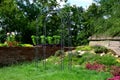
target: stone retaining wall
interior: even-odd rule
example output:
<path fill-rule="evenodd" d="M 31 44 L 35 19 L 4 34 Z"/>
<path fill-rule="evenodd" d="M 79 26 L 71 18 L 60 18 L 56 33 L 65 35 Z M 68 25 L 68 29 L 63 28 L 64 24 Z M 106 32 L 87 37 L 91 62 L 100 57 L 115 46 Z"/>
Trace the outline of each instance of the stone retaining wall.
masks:
<path fill-rule="evenodd" d="M 27 61 L 31 61 L 35 59 L 35 56 L 36 54 L 39 59 L 43 59 L 43 47 L 0 47 L 0 66 L 6 65 L 13 64 L 20 62 Z M 55 52 L 61 48 L 57 46 L 47 46 L 46 49 L 46 58 L 52 55 L 54 55 Z M 38 49 L 38 54 L 35 53 L 36 49 Z"/>
<path fill-rule="evenodd" d="M 90 46 L 94 46 L 98 45 L 107 47 L 109 49 L 113 50 L 116 54 L 120 56 L 120 37 L 90 37 L 89 40 L 90 40 L 89 44 Z"/>
<path fill-rule="evenodd" d="M 43 46 L 38 46 L 40 47 L 0 47 L 0 66 L 2 66 L 14 64 L 21 62 L 27 61 L 31 61 L 35 60 L 35 56 L 36 57 L 39 59 L 47 58 L 48 57 L 55 54 L 56 51 L 61 49 L 61 47 L 59 46 L 46 46 L 45 56 L 44 56 L 43 52 L 44 54 L 43 49 L 44 51 Z M 70 49 L 67 47 L 64 48 L 65 52 L 66 51 Z M 36 49 L 39 49 L 37 50 L 38 54 L 36 54 Z M 70 48 L 73 49 L 75 48 Z"/>
<path fill-rule="evenodd" d="M 120 47 L 120 41 L 90 41 L 89 44 L 90 46 L 101 45 L 99 46 L 112 47 Z"/>

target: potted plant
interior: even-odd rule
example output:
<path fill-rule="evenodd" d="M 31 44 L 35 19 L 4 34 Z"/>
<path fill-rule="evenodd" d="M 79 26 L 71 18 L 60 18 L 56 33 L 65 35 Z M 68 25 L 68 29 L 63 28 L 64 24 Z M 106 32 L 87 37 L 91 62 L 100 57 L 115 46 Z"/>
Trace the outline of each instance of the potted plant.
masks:
<path fill-rule="evenodd" d="M 53 38 L 51 36 L 47 36 L 47 37 L 48 44 L 53 44 L 52 41 Z"/>
<path fill-rule="evenodd" d="M 33 44 L 36 45 L 36 36 L 33 35 L 31 36 Z"/>
<path fill-rule="evenodd" d="M 60 36 L 56 35 L 53 36 L 54 42 L 54 44 L 59 44 L 60 42 Z"/>
<path fill-rule="evenodd" d="M 40 35 L 41 43 L 42 44 L 46 44 L 46 39 L 44 35 L 42 35 L 41 37 Z"/>

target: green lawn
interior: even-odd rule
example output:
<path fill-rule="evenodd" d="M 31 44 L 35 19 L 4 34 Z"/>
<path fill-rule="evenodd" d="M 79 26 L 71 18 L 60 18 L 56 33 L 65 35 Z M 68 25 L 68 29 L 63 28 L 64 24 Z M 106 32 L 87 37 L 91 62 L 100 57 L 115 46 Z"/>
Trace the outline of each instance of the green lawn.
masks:
<path fill-rule="evenodd" d="M 72 67 L 72 69 L 68 69 L 67 65 L 66 67 L 65 65 L 63 70 L 61 70 L 60 65 L 55 65 L 55 64 L 51 62 L 50 64 L 49 60 L 46 66 L 46 69 L 44 69 L 42 62 L 40 62 L 38 63 L 38 67 L 36 67 L 34 62 L 30 63 L 25 63 L 21 65 L 16 65 L 9 67 L 0 68 L 0 80 L 108 80 L 106 79 L 111 77 L 110 73 L 106 72 L 99 72 L 87 70 L 81 67 Z"/>

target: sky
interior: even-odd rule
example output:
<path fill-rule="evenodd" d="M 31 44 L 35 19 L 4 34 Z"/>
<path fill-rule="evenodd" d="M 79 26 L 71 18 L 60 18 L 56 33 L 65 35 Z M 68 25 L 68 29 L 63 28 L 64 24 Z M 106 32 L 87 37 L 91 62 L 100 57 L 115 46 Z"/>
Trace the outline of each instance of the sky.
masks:
<path fill-rule="evenodd" d="M 68 0 L 67 4 L 68 3 L 70 3 L 70 5 L 82 6 L 83 8 L 87 9 L 89 6 L 90 5 L 93 3 L 93 0 Z M 62 6 L 64 3 L 61 3 Z M 59 1 L 60 0 L 58 0 L 58 1 Z"/>
<path fill-rule="evenodd" d="M 68 0 L 68 4 L 69 3 L 72 5 L 82 6 L 84 8 L 88 8 L 91 3 L 92 5 L 93 0 Z"/>
<path fill-rule="evenodd" d="M 82 6 L 82 7 L 86 9 L 90 6 L 89 5 L 93 3 L 93 0 L 68 0 L 67 4 L 68 3 L 70 3 L 70 5 Z M 59 2 L 61 3 L 59 4 L 64 5 L 65 3 L 64 2 L 60 2 L 60 1 L 61 0 L 56 0 Z M 30 0 L 30 2 L 33 2 L 33 0 Z"/>

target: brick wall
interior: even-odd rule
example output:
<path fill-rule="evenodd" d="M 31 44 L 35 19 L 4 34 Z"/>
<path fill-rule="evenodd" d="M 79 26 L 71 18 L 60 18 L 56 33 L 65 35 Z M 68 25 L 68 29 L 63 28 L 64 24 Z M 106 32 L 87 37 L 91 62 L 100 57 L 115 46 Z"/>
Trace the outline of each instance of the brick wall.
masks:
<path fill-rule="evenodd" d="M 57 45 L 53 46 L 55 45 L 51 46 L 46 46 L 46 51 L 45 55 L 47 56 L 43 57 L 44 56 L 43 52 L 44 54 L 43 49 L 44 51 L 43 46 L 35 47 L 0 47 L 0 66 L 2 66 L 14 64 L 21 62 L 27 61 L 31 61 L 35 60 L 36 55 L 38 59 L 41 59 L 46 58 L 50 56 L 55 54 L 56 51 L 61 49 L 61 47 L 59 46 L 55 46 Z M 69 50 L 69 47 L 65 47 L 64 49 L 65 51 Z M 36 49 L 38 49 L 37 52 L 38 50 L 38 54 L 36 54 Z M 73 47 L 70 49 L 75 49 Z"/>
<path fill-rule="evenodd" d="M 43 47 L 0 47 L 0 66 L 6 65 L 13 64 L 25 61 L 31 61 L 35 59 L 35 56 L 36 54 L 39 59 L 43 59 Z M 61 48 L 58 46 L 47 46 L 46 49 L 46 58 L 52 55 L 54 55 L 55 52 Z M 36 49 L 38 49 L 38 55 L 34 52 L 36 52 Z"/>

